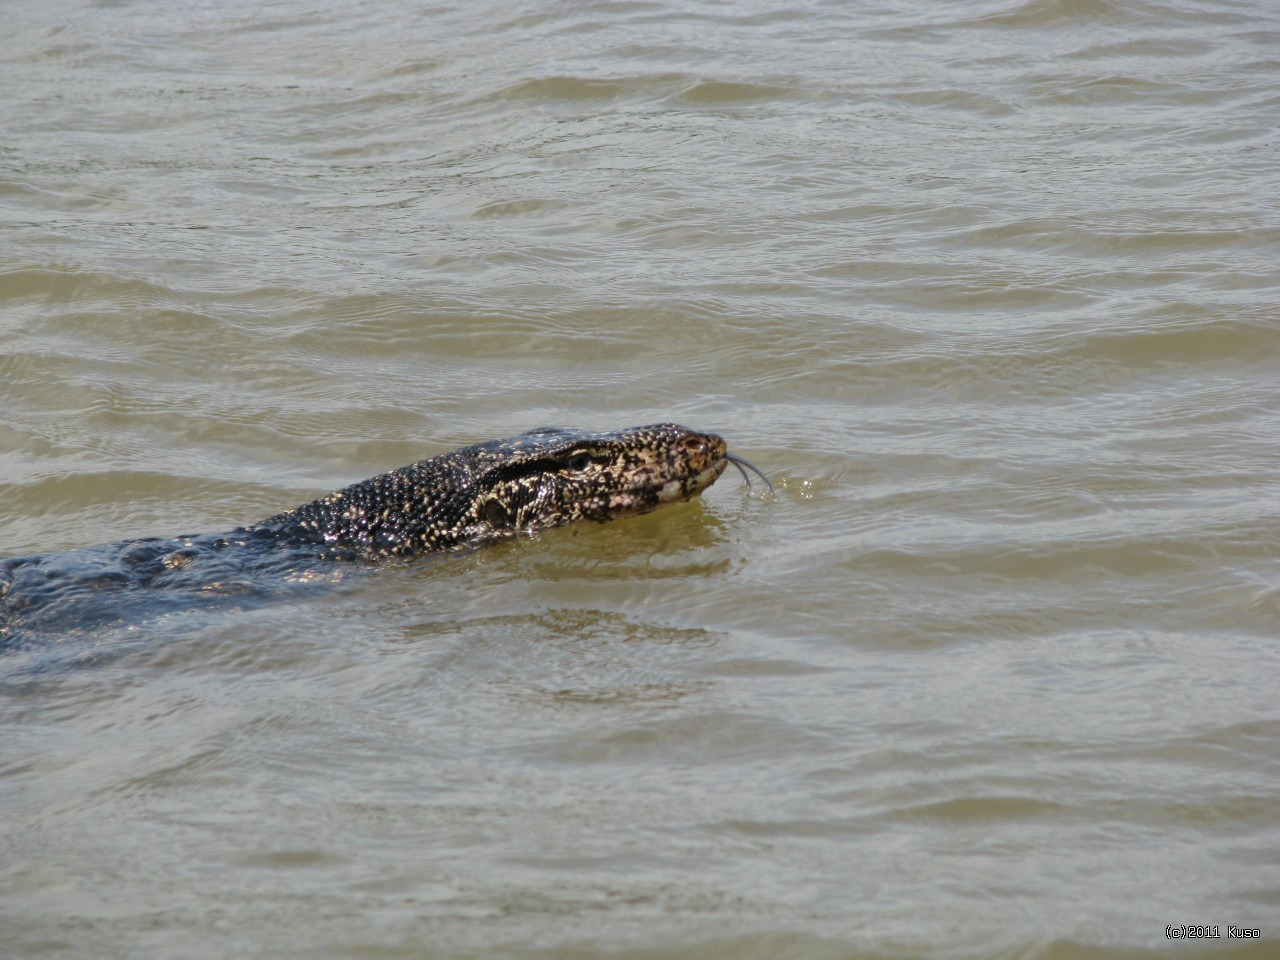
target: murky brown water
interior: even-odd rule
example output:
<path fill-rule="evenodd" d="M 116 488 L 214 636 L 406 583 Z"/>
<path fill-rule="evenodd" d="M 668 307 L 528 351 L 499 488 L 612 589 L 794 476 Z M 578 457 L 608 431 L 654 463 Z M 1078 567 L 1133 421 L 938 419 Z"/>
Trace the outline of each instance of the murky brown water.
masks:
<path fill-rule="evenodd" d="M 448 957 L 704 958 L 1274 956 L 1280 939 L 1280 267 L 1280 10 L 1274 4 L 1152 0 L 847 3 L 113 3 L 13 0 L 0 10 L 0 555 L 64 550 L 142 535 L 224 530 L 421 456 L 547 424 L 605 429 L 669 418 L 722 433 L 775 478 L 772 501 L 726 477 L 699 502 L 611 526 L 564 530 L 468 556 L 338 578 L 275 604 L 123 611 L 120 626 L 0 655 L 0 954 L 17 958 Z M 1168 925 L 1210 924 L 1220 939 L 1171 943 Z M 1262 943 L 1228 939 L 1229 927 L 1258 928 Z"/>

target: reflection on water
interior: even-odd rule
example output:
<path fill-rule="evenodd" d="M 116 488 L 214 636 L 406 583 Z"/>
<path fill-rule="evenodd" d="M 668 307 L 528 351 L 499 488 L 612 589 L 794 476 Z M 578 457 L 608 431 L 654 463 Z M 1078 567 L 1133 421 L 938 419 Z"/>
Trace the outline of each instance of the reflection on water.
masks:
<path fill-rule="evenodd" d="M 14 956 L 360 956 L 1130 956 L 1167 947 L 1166 924 L 1217 924 L 1222 937 L 1175 948 L 1199 956 L 1235 948 L 1228 925 L 1261 930 L 1232 957 L 1268 956 L 1276 950 L 1279 596 L 1276 365 L 1276 13 L 1265 3 L 732 4 L 418 5 L 104 4 L 11 2 L 0 42 L 0 190 L 5 242 L 0 253 L 0 555 L 14 556 L 235 527 L 383 470 L 471 442 L 547 425 L 605 429 L 667 419 L 722 433 L 775 482 L 772 499 L 726 478 L 699 501 L 623 523 L 561 530 L 439 563 L 388 567 L 259 602 L 202 605 L 85 638 L 58 633 L 0 657 L 0 799 L 9 829 L 0 884 L 0 924 Z"/>

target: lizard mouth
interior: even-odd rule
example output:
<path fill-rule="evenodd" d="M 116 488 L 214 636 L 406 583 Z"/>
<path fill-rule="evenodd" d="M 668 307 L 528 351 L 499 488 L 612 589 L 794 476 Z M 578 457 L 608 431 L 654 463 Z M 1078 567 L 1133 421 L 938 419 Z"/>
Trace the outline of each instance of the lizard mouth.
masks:
<path fill-rule="evenodd" d="M 774 491 L 773 486 L 765 474 L 755 465 L 741 457 L 724 452 L 707 466 L 682 478 L 670 480 L 658 490 L 658 502 L 663 503 L 692 498 L 710 486 L 722 475 L 731 463 L 742 476 L 748 489 L 752 488 L 751 472 L 755 474 L 764 484 L 771 495 Z"/>
<path fill-rule="evenodd" d="M 731 459 L 725 455 L 713 461 L 703 469 L 680 478 L 672 479 L 661 486 L 657 492 L 658 504 L 688 499 L 699 494 L 714 483 L 724 472 Z"/>

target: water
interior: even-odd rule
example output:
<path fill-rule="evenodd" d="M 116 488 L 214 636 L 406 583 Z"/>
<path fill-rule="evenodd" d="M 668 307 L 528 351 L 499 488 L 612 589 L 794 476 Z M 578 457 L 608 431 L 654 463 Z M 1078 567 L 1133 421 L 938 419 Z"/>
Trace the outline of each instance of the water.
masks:
<path fill-rule="evenodd" d="M 772 500 L 725 476 L 701 501 L 611 526 L 566 529 L 462 557 L 310 582 L 277 603 L 126 609 L 111 630 L 70 635 L 0 659 L 0 955 L 19 957 L 987 957 L 1273 956 L 1280 933 L 1280 550 L 1277 294 L 1280 289 L 1280 14 L 1267 2 L 709 3 L 165 4 L 14 0 L 0 30 L 0 427 L 1 555 L 67 550 L 131 537 L 225 530 L 422 456 L 547 424 L 599 429 L 670 419 L 722 433 L 775 480 Z M 1172 944 L 1167 924 L 1216 925 L 1220 939 Z M 1261 942 L 1228 940 L 1228 926 L 1259 928 Z"/>

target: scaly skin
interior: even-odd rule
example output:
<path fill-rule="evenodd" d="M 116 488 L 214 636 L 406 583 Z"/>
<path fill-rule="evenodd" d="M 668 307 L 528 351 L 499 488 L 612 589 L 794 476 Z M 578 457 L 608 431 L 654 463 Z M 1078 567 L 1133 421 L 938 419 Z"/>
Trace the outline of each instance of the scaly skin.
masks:
<path fill-rule="evenodd" d="M 305 571 L 336 560 L 372 561 L 460 549 L 581 520 L 606 521 L 650 511 L 664 504 L 692 498 L 714 483 L 729 463 L 724 439 L 667 423 L 600 434 L 545 428 L 503 440 L 474 445 L 382 474 L 254 525 L 227 533 L 139 539 L 60 553 L 0 560 L 0 646 L 21 631 L 64 631 L 83 624 L 128 620 L 131 608 L 152 612 L 223 596 L 269 596 L 283 584 L 306 580 Z"/>
<path fill-rule="evenodd" d="M 665 503 L 689 499 L 711 485 L 727 467 L 725 441 L 717 435 L 698 433 L 671 423 L 600 434 L 545 428 L 510 438 L 471 446 L 380 475 L 254 525 L 249 532 L 268 532 L 289 540 L 324 543 L 337 551 L 370 558 L 403 556 L 465 547 L 582 520 L 605 521 L 650 511 Z"/>

